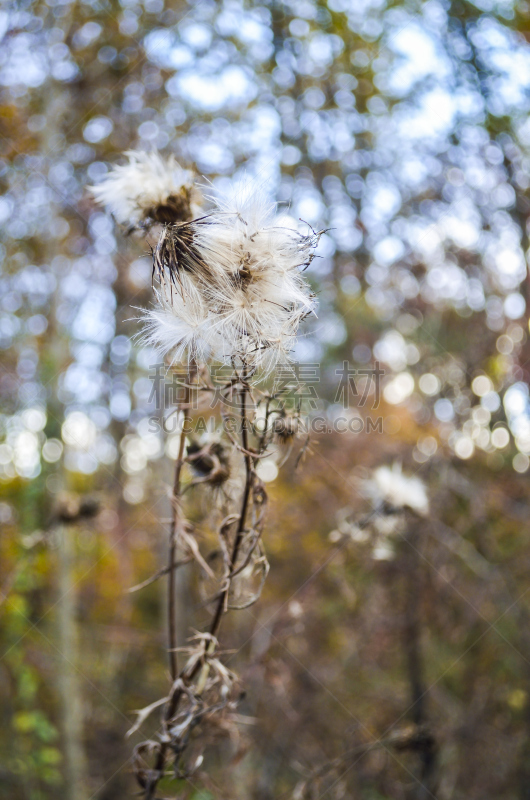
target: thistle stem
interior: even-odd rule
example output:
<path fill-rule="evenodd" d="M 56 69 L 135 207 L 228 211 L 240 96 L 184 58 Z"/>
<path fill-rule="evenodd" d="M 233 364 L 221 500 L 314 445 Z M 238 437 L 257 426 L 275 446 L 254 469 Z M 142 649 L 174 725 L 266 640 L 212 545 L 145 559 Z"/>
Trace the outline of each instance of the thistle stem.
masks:
<path fill-rule="evenodd" d="M 168 565 L 168 585 L 167 606 L 168 628 L 168 648 L 170 673 L 173 682 L 178 678 L 177 641 L 176 626 L 177 619 L 176 600 L 176 574 L 179 525 L 181 524 L 180 512 L 181 482 L 181 474 L 183 465 L 187 423 L 190 419 L 189 408 L 191 393 L 191 387 L 186 383 L 183 404 L 184 414 L 181 431 L 179 437 L 179 448 L 176 462 L 172 498 L 172 517 L 169 542 Z"/>
<path fill-rule="evenodd" d="M 240 515 L 231 555 L 229 569 L 229 574 L 233 573 L 236 565 L 240 547 L 244 534 L 246 518 L 252 483 L 252 460 L 248 450 L 248 438 L 246 410 L 246 401 L 248 389 L 243 382 L 240 394 L 241 438 L 243 451 L 245 454 L 245 468 L 246 472 L 245 485 L 242 498 L 242 503 Z M 216 637 L 220 627 L 226 600 L 230 586 L 229 581 L 226 587 L 219 597 L 217 605 L 210 627 L 210 631 L 211 635 Z M 245 382 L 245 374 L 243 378 Z"/>
<path fill-rule="evenodd" d="M 186 409 L 179 447 L 179 456 L 176 463 L 175 480 L 173 494 L 173 521 L 171 533 L 169 560 L 168 613 L 170 652 L 170 666 L 173 682 L 178 676 L 175 648 L 175 623 L 176 615 L 174 599 L 174 575 L 176 571 L 173 567 L 175 563 L 176 553 L 176 535 L 179 523 L 178 510 L 178 501 L 180 497 L 180 475 L 183 459 L 185 437 L 184 432 L 185 421 L 189 418 L 187 413 L 190 391 L 188 386 L 185 398 Z M 241 440 L 245 457 L 246 478 L 242 498 L 240 515 L 230 559 L 229 574 L 234 571 L 244 533 L 249 502 L 253 481 L 252 458 L 248 450 L 248 436 L 246 410 L 248 388 L 246 384 L 246 373 L 244 373 L 242 386 L 240 392 Z M 153 800 L 158 783 L 162 777 L 169 744 L 165 741 L 161 743 L 152 776 L 145 787 L 145 800 Z M 214 638 L 218 634 L 230 586 L 229 582 L 218 600 L 209 631 Z M 182 696 L 182 689 L 173 693 L 164 713 L 165 720 L 169 721 L 176 712 Z M 195 679 L 199 672 L 202 672 L 203 664 L 199 660 L 192 671 L 184 680 L 188 683 Z"/>
<path fill-rule="evenodd" d="M 181 475 L 183 462 L 187 423 L 190 419 L 189 408 L 191 393 L 191 375 L 190 380 L 186 382 L 184 399 L 182 405 L 184 414 L 181 431 L 179 435 L 179 448 L 175 466 L 175 473 L 171 500 L 172 504 L 172 516 L 169 541 L 168 563 L 167 567 L 168 577 L 167 611 L 168 625 L 168 645 L 169 665 L 172 683 L 178 678 L 178 669 L 176 627 L 176 599 L 175 595 L 178 539 L 179 525 L 181 521 L 179 504 L 181 496 Z M 145 800 L 153 800 L 158 783 L 162 776 L 166 759 L 167 749 L 167 742 L 162 742 L 157 757 L 154 771 L 145 784 Z M 166 721 L 171 718 L 180 698 L 179 694 L 166 708 L 164 715 Z"/>

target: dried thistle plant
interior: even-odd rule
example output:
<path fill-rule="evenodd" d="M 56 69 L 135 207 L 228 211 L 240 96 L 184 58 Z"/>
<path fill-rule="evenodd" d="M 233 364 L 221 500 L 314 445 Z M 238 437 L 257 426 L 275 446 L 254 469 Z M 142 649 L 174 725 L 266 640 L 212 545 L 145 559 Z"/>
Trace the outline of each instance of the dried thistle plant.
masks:
<path fill-rule="evenodd" d="M 410 692 L 408 709 L 398 718 L 398 724 L 387 729 L 383 737 L 359 744 L 337 758 L 309 770 L 299 782 L 293 794 L 293 800 L 305 800 L 325 794 L 338 785 L 343 767 L 355 757 L 359 760 L 374 749 L 383 748 L 388 752 L 415 752 L 418 762 L 415 778 L 418 784 L 418 796 L 434 796 L 437 785 L 437 742 L 432 723 L 427 712 L 427 684 L 425 678 L 424 657 L 421 644 L 423 623 L 421 603 L 425 580 L 424 570 L 428 561 L 422 552 L 431 513 L 427 487 L 420 477 L 402 472 L 401 463 L 395 462 L 390 466 L 383 465 L 373 470 L 359 483 L 360 493 L 369 501 L 371 508 L 367 514 L 354 518 L 350 508 L 338 513 L 338 527 L 329 534 L 330 541 L 343 547 L 348 541 L 369 548 L 369 555 L 373 560 L 388 562 L 385 567 L 386 583 L 394 607 L 399 610 L 399 622 L 402 658 Z M 341 786 L 339 796 L 345 796 L 346 786 Z M 400 721 L 407 715 L 411 721 Z"/>
<path fill-rule="evenodd" d="M 162 709 L 159 735 L 134 749 L 133 768 L 145 800 L 153 800 L 163 777 L 190 778 L 200 767 L 206 745 L 220 734 L 237 736 L 235 711 L 240 693 L 237 677 L 226 667 L 218 640 L 223 616 L 231 610 L 247 608 L 259 599 L 269 568 L 262 542 L 268 497 L 258 469 L 264 458 L 279 455 L 284 461 L 302 430 L 301 409 L 287 410 L 282 392 L 264 391 L 263 380 L 279 364 L 288 364 L 300 322 L 315 311 L 315 298 L 303 275 L 319 239 L 319 233 L 303 234 L 286 222 L 255 186 L 236 186 L 228 198 L 211 200 L 212 210 L 192 219 L 193 204 L 200 196 L 182 169 L 174 181 L 164 179 L 164 162 L 158 156 L 129 153 L 129 165 L 116 168 L 93 193 L 124 224 L 145 229 L 162 222 L 157 242 L 153 249 L 153 277 L 156 282 L 154 307 L 142 312 L 143 340 L 156 348 L 172 364 L 185 361 L 189 373 L 182 383 L 184 397 L 179 406 L 181 428 L 172 495 L 172 516 L 167 567 L 135 589 L 168 574 L 168 643 L 171 684 L 167 696 L 139 711 L 135 731 L 158 707 Z M 198 566 L 203 604 L 212 611 L 208 628 L 193 635 L 184 651 L 185 661 L 180 667 L 176 635 L 175 575 L 178 566 L 193 561 Z M 210 436 L 187 437 L 195 398 L 206 403 L 214 397 L 221 401 L 222 428 Z M 183 499 L 187 491 L 207 493 L 208 511 L 198 528 L 185 519 Z M 213 363 L 225 364 L 230 370 L 221 385 L 215 385 L 208 366 Z M 169 160 L 165 170 L 176 172 L 176 162 Z"/>
<path fill-rule="evenodd" d="M 187 354 L 189 359 L 199 361 L 212 359 L 237 365 L 248 374 L 257 369 L 269 372 L 279 363 L 288 363 L 300 322 L 314 311 L 315 299 L 302 273 L 312 260 L 318 234 L 305 235 L 287 225 L 257 189 L 236 188 L 230 198 L 215 201 L 211 213 L 199 219 L 165 226 L 153 254 L 155 272 L 161 285 L 157 292 L 157 307 L 145 313 L 147 341 L 178 362 Z"/>

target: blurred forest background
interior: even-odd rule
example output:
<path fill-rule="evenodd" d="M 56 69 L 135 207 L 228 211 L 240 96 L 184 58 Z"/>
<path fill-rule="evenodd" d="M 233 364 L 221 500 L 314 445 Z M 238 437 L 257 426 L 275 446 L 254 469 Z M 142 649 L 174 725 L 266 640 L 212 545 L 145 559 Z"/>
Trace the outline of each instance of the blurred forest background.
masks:
<path fill-rule="evenodd" d="M 513 0 L 276 0 L 196 0 L 20 0 L 0 10 L 1 319 L 0 514 L 1 535 L 0 782 L 4 800 L 121 800 L 135 795 L 127 759 L 142 733 L 123 739 L 138 710 L 167 691 L 163 580 L 135 594 L 127 591 L 163 564 L 174 441 L 152 427 L 151 377 L 155 354 L 130 340 L 138 326 L 133 309 L 151 301 L 151 266 L 145 240 L 122 235 L 86 192 L 131 147 L 170 153 L 221 188 L 236 174 L 252 175 L 297 217 L 326 232 L 308 275 L 319 295 L 319 312 L 294 354 L 300 363 L 316 365 L 318 409 L 331 420 L 345 414 L 338 372 L 380 365 L 385 371 L 379 408 L 350 394 L 348 415 L 383 419 L 383 432 L 317 434 L 302 466 L 267 476 L 272 508 L 264 539 L 272 570 L 259 605 L 231 616 L 222 641 L 246 688 L 240 740 L 223 740 L 208 753 L 203 779 L 177 787 L 181 797 L 270 800 L 284 798 L 530 799 L 530 541 L 529 500 L 530 432 L 527 250 L 530 173 L 530 4 Z M 367 508 L 358 487 L 367 469 L 396 461 L 427 482 L 432 515 L 415 528 L 416 559 L 393 537 L 361 531 L 352 524 Z M 190 575 L 180 577 L 181 637 L 205 620 Z M 143 737 L 156 733 L 155 716 L 144 725 Z"/>

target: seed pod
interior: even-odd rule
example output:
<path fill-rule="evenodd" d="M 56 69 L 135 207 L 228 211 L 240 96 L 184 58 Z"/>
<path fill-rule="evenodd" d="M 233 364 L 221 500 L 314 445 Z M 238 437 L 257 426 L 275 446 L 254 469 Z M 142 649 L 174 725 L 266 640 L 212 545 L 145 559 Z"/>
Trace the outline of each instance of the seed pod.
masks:
<path fill-rule="evenodd" d="M 187 460 L 196 476 L 195 482 L 200 482 L 209 483 L 212 485 L 220 485 L 228 479 L 230 473 L 228 453 L 221 443 L 217 442 L 211 442 L 202 446 L 195 442 L 191 442 L 187 448 Z"/>
<path fill-rule="evenodd" d="M 279 443 L 283 444 L 290 443 L 294 438 L 298 432 L 299 428 L 299 417 L 285 413 L 283 415 L 275 418 L 272 425 L 273 436 Z"/>

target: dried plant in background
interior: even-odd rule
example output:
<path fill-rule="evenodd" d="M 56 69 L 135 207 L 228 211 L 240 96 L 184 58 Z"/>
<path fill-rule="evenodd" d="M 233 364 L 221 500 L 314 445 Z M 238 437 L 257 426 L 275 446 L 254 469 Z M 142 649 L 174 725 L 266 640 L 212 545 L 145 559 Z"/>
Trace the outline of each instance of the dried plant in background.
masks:
<path fill-rule="evenodd" d="M 338 527 L 330 533 L 330 542 L 343 544 L 349 541 L 370 547 L 372 559 L 389 562 L 390 591 L 394 605 L 400 610 L 403 663 L 409 690 L 409 704 L 402 715 L 403 723 L 384 732 L 380 738 L 362 743 L 330 762 L 310 771 L 297 785 L 294 795 L 299 800 L 316 796 L 329 790 L 326 782 L 337 783 L 353 758 L 355 763 L 374 749 L 383 748 L 389 752 L 411 751 L 417 754 L 419 765 L 415 775 L 409 774 L 415 781 L 411 796 L 420 799 L 434 796 L 437 783 L 437 742 L 426 709 L 427 688 L 423 655 L 421 645 L 422 621 L 422 604 L 425 558 L 422 553 L 424 526 L 429 524 L 430 505 L 426 486 L 419 477 L 404 473 L 400 463 L 395 462 L 390 466 L 383 465 L 373 470 L 359 485 L 360 493 L 370 502 L 371 510 L 362 517 L 353 520 L 350 508 L 338 515 Z"/>
<path fill-rule="evenodd" d="M 279 365 L 287 365 L 300 323 L 315 310 L 315 298 L 302 273 L 311 262 L 320 234 L 299 232 L 254 185 L 237 185 L 226 199 L 211 199 L 212 210 L 192 220 L 191 214 L 200 195 L 173 159 L 163 162 L 157 155 L 129 153 L 129 165 L 115 168 L 93 192 L 123 224 L 144 229 L 163 222 L 152 251 L 155 306 L 141 312 L 143 341 L 154 346 L 172 364 L 185 361 L 188 373 L 180 382 L 184 397 L 179 405 L 180 432 L 172 497 L 168 566 L 153 578 L 168 574 L 168 644 L 171 685 L 167 696 L 139 711 L 135 731 L 158 707 L 162 708 L 160 735 L 134 748 L 133 768 L 146 800 L 153 800 L 163 777 L 191 778 L 201 766 L 206 745 L 221 733 L 235 732 L 236 708 L 240 692 L 237 677 L 225 666 L 218 638 L 223 617 L 228 611 L 249 607 L 259 599 L 269 568 L 261 539 L 266 515 L 267 494 L 258 470 L 264 458 L 283 456 L 302 428 L 300 408 L 289 409 L 285 402 L 285 384 L 279 391 L 265 391 L 263 380 Z M 176 635 L 175 572 L 180 565 L 194 561 L 200 573 L 204 605 L 212 610 L 208 629 L 193 634 L 187 647 L 178 649 Z M 209 403 L 211 410 L 218 399 L 223 422 L 219 431 L 201 438 L 189 436 L 191 409 Z M 183 502 L 184 490 L 208 492 L 208 513 L 199 528 L 186 519 Z M 209 368 L 212 363 L 227 367 L 222 381 L 215 383 Z"/>

